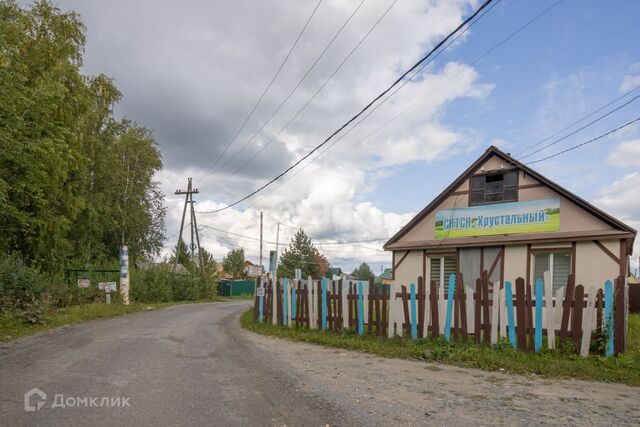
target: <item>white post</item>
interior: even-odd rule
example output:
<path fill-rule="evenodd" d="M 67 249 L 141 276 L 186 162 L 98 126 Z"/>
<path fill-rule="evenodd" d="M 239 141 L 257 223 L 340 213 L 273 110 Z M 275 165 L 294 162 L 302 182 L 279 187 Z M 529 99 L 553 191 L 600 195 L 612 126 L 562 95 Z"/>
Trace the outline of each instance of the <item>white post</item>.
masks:
<path fill-rule="evenodd" d="M 490 335 L 490 341 L 492 345 L 497 343 L 498 335 L 498 327 L 499 321 L 503 321 L 499 317 L 499 303 L 501 290 L 498 282 L 498 286 L 494 286 L 493 290 L 492 313 Z"/>
<path fill-rule="evenodd" d="M 551 349 L 555 348 L 555 310 L 553 304 L 553 286 L 550 271 L 545 271 L 543 274 L 545 299 L 544 306 L 546 313 L 547 332 L 548 348 Z M 560 301 L 556 300 L 556 305 L 558 305 Z"/>
<path fill-rule="evenodd" d="M 499 320 L 500 320 L 498 336 L 501 337 L 507 337 L 507 323 L 506 302 L 505 295 L 504 282 L 502 289 L 499 289 Z"/>
<path fill-rule="evenodd" d="M 348 285 L 345 280 L 341 279 L 338 282 L 341 287 L 342 293 L 342 309 L 343 327 L 348 328 L 348 291 Z"/>
<path fill-rule="evenodd" d="M 596 296 L 598 288 L 592 286 L 588 293 L 586 311 L 583 316 L 582 323 L 583 336 L 582 337 L 580 355 L 583 357 L 587 357 L 589 352 L 589 348 L 591 337 L 593 319 L 595 314 L 595 304 Z"/>
<path fill-rule="evenodd" d="M 122 245 L 120 249 L 120 291 L 122 299 L 124 305 L 129 305 L 129 266 L 128 249 L 126 245 Z"/>
<path fill-rule="evenodd" d="M 315 289 L 312 277 L 309 275 L 307 280 L 308 288 L 309 294 L 308 292 L 309 303 L 308 305 L 309 309 L 309 313 L 310 329 L 316 329 L 317 327 L 316 296 L 317 290 Z"/>

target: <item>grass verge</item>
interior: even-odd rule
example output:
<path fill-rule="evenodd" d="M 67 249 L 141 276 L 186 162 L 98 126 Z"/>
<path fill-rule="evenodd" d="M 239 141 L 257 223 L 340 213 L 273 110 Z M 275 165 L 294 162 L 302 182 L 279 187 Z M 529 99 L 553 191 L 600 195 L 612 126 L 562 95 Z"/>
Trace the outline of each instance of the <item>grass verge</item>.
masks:
<path fill-rule="evenodd" d="M 101 318 L 118 316 L 130 313 L 142 311 L 146 307 L 160 308 L 172 305 L 190 302 L 164 302 L 162 303 L 133 303 L 129 305 L 115 304 L 96 303 L 76 305 L 58 309 L 51 314 L 46 316 L 43 323 L 32 324 L 28 324 L 13 316 L 4 315 L 0 316 L 0 343 L 11 341 L 17 339 L 62 326 Z"/>
<path fill-rule="evenodd" d="M 289 328 L 253 322 L 253 308 L 241 315 L 241 327 L 260 334 L 331 347 L 369 353 L 384 357 L 411 359 L 448 364 L 461 367 L 482 369 L 490 371 L 503 371 L 509 373 L 523 375 L 536 375 L 548 378 L 572 378 L 591 381 L 618 382 L 640 387 L 640 315 L 630 315 L 629 352 L 623 355 L 609 358 L 594 356 L 583 358 L 573 354 L 564 354 L 557 350 L 544 350 L 538 353 L 523 353 L 515 350 L 504 342 L 491 347 L 470 344 L 448 343 L 442 339 L 419 339 L 415 341 L 405 338 L 386 339 L 373 336 L 357 336 L 353 330 L 345 330 L 340 333 L 329 333 L 307 328 Z"/>

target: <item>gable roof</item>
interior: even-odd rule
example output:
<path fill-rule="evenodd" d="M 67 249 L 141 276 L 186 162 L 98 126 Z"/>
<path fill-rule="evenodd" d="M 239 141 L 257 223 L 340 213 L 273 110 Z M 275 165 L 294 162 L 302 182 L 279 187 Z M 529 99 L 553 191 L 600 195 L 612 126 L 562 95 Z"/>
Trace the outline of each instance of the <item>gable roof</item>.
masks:
<path fill-rule="evenodd" d="M 387 279 L 391 280 L 392 278 L 392 269 L 390 268 L 386 268 L 383 273 L 378 277 L 382 279 Z"/>
<path fill-rule="evenodd" d="M 500 150 L 494 146 L 490 146 L 487 150 L 447 187 L 430 203 L 385 243 L 384 248 L 396 242 L 418 223 L 434 210 L 453 192 L 479 168 L 493 156 L 497 156 L 507 163 L 514 166 L 566 198 L 605 223 L 613 227 L 635 235 L 636 230 L 608 214 L 561 186 L 545 177 L 539 173 Z"/>

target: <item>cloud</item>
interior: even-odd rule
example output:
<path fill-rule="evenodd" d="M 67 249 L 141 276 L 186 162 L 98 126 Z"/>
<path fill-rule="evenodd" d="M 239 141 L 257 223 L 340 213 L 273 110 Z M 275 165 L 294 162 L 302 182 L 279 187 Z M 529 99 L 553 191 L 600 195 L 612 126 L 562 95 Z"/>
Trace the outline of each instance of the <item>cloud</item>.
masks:
<path fill-rule="evenodd" d="M 640 61 L 631 65 L 629 69 L 630 74 L 624 76 L 619 89 L 621 93 L 627 92 L 633 89 L 640 87 Z"/>
<path fill-rule="evenodd" d="M 594 202 L 595 205 L 618 218 L 637 230 L 640 229 L 640 172 L 634 172 L 625 175 L 620 179 L 615 181 L 610 185 L 603 187 L 599 192 L 599 196 Z M 632 266 L 638 267 L 638 257 L 640 254 L 640 241 L 636 238 L 634 246 L 632 261 Z"/>
<path fill-rule="evenodd" d="M 173 195 L 174 189 L 185 186 L 189 175 L 199 189 L 197 211 L 212 211 L 250 192 L 301 157 L 367 103 L 457 25 L 479 4 L 476 0 L 405 0 L 397 2 L 367 39 L 293 123 L 285 131 L 283 127 L 328 78 L 388 6 L 389 2 L 366 2 L 300 87 L 268 124 L 267 119 L 303 75 L 360 0 L 324 1 L 281 73 L 250 120 L 215 170 L 207 171 L 233 137 L 288 50 L 314 5 L 307 2 L 290 2 L 241 0 L 227 3 L 199 1 L 176 2 L 151 0 L 98 2 L 59 0 L 60 8 L 77 10 L 88 28 L 84 70 L 88 74 L 103 73 L 113 77 L 124 96 L 116 111 L 153 130 L 167 168 L 157 176 L 167 196 L 169 246 L 175 243 L 184 200 Z M 385 212 L 367 201 L 367 195 L 376 188 L 377 182 L 393 174 L 401 166 L 413 162 L 436 162 L 477 147 L 479 138 L 471 129 L 453 128 L 442 122 L 448 106 L 464 97 L 480 103 L 492 92 L 493 84 L 483 81 L 475 68 L 461 62 L 448 61 L 446 52 L 361 124 L 313 162 L 292 179 L 290 173 L 253 199 L 220 213 L 199 215 L 199 224 L 249 236 L 258 236 L 259 211 L 265 211 L 265 240 L 275 241 L 277 221 L 303 227 L 315 240 L 362 240 L 392 236 L 413 214 Z M 383 240 L 366 245 L 370 250 L 353 246 L 325 247 L 331 262 L 350 267 L 361 261 L 390 263 L 390 254 L 380 251 Z M 257 258 L 258 242 L 204 228 L 202 243 L 218 259 L 235 245 L 245 247 L 252 260 Z M 239 169 L 252 155 L 269 144 L 246 168 Z M 281 229 L 280 241 L 288 241 L 292 232 Z M 449 49 L 465 44 L 465 37 Z"/>
<path fill-rule="evenodd" d="M 607 161 L 611 164 L 620 167 L 636 167 L 640 166 L 640 163 L 638 159 L 640 159 L 640 139 L 637 139 L 629 141 L 623 142 L 615 146 L 615 147 L 608 156 Z"/>

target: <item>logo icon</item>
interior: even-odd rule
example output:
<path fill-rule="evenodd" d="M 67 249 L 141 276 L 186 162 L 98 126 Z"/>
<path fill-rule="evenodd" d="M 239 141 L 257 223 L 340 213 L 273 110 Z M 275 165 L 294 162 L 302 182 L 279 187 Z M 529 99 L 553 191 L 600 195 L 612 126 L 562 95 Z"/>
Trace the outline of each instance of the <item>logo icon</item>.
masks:
<path fill-rule="evenodd" d="M 24 398 L 24 410 L 27 412 L 35 412 L 40 410 L 45 404 L 47 397 L 46 393 L 41 390 L 37 388 L 33 388 L 25 393 Z M 32 405 L 31 402 L 33 396 L 37 396 L 33 399 L 35 404 L 36 405 Z"/>

